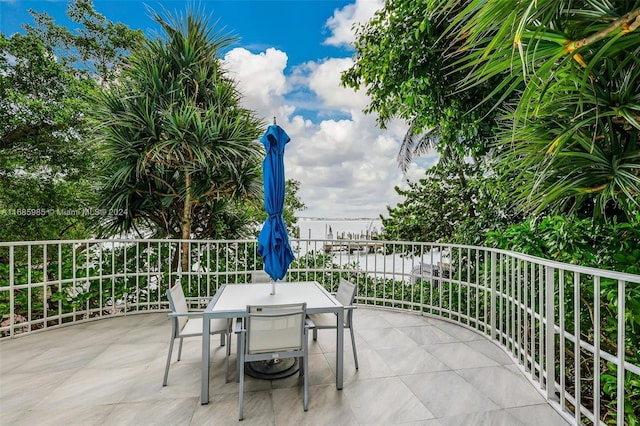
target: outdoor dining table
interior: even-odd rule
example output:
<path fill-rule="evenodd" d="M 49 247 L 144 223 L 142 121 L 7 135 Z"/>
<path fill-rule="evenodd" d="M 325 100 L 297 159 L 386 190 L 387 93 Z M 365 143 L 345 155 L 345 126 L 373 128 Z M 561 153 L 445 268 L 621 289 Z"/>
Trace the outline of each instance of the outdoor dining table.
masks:
<path fill-rule="evenodd" d="M 271 284 L 230 284 L 221 286 L 209 303 L 203 314 L 202 364 L 201 373 L 201 404 L 208 404 L 209 400 L 210 340 L 209 336 L 210 326 L 210 320 L 214 318 L 239 318 L 247 316 L 246 305 L 274 305 L 307 302 L 307 313 L 335 313 L 337 322 L 336 345 L 336 388 L 340 390 L 343 386 L 343 342 L 344 306 L 321 285 L 316 281 L 310 282 L 295 282 L 277 283 L 277 294 L 271 294 Z"/>

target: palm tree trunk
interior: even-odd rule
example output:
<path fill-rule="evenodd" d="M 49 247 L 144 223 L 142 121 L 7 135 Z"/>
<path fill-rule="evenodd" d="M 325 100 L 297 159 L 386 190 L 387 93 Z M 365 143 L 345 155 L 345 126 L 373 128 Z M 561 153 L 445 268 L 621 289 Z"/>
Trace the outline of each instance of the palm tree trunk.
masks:
<path fill-rule="evenodd" d="M 190 271 L 189 264 L 189 243 L 191 232 L 191 207 L 192 202 L 191 197 L 191 174 L 189 170 L 185 170 L 185 195 L 182 218 L 181 224 L 182 226 L 182 239 L 184 240 L 182 244 L 182 257 L 181 264 L 183 273 Z"/>

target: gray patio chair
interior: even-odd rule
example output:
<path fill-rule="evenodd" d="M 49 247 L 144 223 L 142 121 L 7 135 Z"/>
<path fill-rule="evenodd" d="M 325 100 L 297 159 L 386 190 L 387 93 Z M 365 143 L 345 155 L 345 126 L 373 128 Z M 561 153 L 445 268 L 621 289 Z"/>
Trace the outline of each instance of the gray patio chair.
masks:
<path fill-rule="evenodd" d="M 248 362 L 290 358 L 300 358 L 300 374 L 303 378 L 303 402 L 304 410 L 308 411 L 308 327 L 306 317 L 306 303 L 298 303 L 296 304 L 268 305 L 263 306 L 253 305 L 247 306 L 247 317 L 237 324 L 240 342 L 239 395 L 239 420 L 243 420 L 244 378 L 244 364 Z"/>
<path fill-rule="evenodd" d="M 168 316 L 172 319 L 172 332 L 164 375 L 163 386 L 167 386 L 168 375 L 171 362 L 172 352 L 175 339 L 180 339 L 177 361 L 180 361 L 183 341 L 187 337 L 203 337 L 203 323 L 202 312 L 189 312 L 187 301 L 202 301 L 202 298 L 185 298 L 182 286 L 179 282 L 167 291 L 167 296 L 171 311 Z M 219 345 L 224 346 L 226 341 L 228 342 L 226 350 L 226 368 L 225 377 L 228 382 L 229 368 L 230 346 L 231 321 L 226 319 L 212 319 L 210 323 L 210 335 L 220 334 L 221 344 Z"/>
<path fill-rule="evenodd" d="M 339 302 L 345 307 L 344 324 L 344 328 L 348 328 L 350 332 L 353 351 L 355 366 L 356 370 L 359 368 L 353 326 L 353 319 L 354 301 L 357 290 L 357 285 L 353 284 L 345 279 L 341 278 L 338 290 L 334 295 Z M 313 341 L 317 340 L 317 329 L 337 329 L 336 319 L 336 315 L 331 313 L 321 313 L 308 315 L 314 325 L 313 332 Z"/>

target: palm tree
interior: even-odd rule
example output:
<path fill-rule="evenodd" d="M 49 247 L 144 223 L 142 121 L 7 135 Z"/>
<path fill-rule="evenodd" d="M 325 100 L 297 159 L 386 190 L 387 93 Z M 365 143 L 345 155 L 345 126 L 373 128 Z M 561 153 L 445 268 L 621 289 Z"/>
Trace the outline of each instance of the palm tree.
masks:
<path fill-rule="evenodd" d="M 103 123 L 99 134 L 105 148 L 106 166 L 106 179 L 102 186 L 103 208 L 120 213 L 104 224 L 107 232 L 129 232 L 143 226 L 159 236 L 164 235 L 188 240 L 193 236 L 214 236 L 216 222 L 228 206 L 240 200 L 250 199 L 259 202 L 261 191 L 260 159 L 262 149 L 256 140 L 262 131 L 261 124 L 251 111 L 240 106 L 240 95 L 233 82 L 221 67 L 218 53 L 233 43 L 235 38 L 224 35 L 199 10 L 188 10 L 186 16 L 162 16 L 152 11 L 152 16 L 164 31 L 163 37 L 145 41 L 131 56 L 117 83 L 101 96 L 98 117 Z M 185 242 L 182 260 L 183 271 L 188 267 L 188 247 Z"/>
<path fill-rule="evenodd" d="M 442 5 L 443 14 L 457 10 L 447 33 L 455 35 L 462 45 L 463 59 L 458 65 L 470 73 L 465 83 L 468 88 L 501 75 L 507 76 L 495 90 L 505 97 L 515 94 L 517 100 L 505 114 L 501 136 L 502 159 L 518 171 L 519 179 L 515 188 L 518 201 L 524 209 L 537 212 L 547 209 L 592 209 L 594 215 L 614 211 L 631 216 L 638 210 L 640 189 L 640 38 L 640 9 L 638 2 L 629 0 L 613 1 L 498 1 L 471 0 L 460 13 L 458 1 L 445 0 Z"/>

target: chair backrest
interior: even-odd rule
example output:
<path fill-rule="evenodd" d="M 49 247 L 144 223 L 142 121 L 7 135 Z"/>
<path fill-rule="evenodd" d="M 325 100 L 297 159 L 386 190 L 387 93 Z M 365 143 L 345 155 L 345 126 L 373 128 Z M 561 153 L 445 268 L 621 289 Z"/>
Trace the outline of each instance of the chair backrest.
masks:
<path fill-rule="evenodd" d="M 167 295 L 169 302 L 171 311 L 174 313 L 183 314 L 188 312 L 188 308 L 182 286 L 180 283 L 178 283 L 168 290 L 167 291 Z M 184 327 L 188 320 L 187 316 L 178 316 L 177 319 L 180 332 Z"/>
<path fill-rule="evenodd" d="M 294 304 L 272 305 L 263 306 L 259 305 L 250 305 L 246 307 L 248 315 L 246 320 L 247 338 L 246 353 L 251 354 L 302 350 L 306 312 L 306 303 L 298 303 Z"/>
<path fill-rule="evenodd" d="M 353 284 L 345 279 L 340 278 L 340 283 L 335 297 L 342 305 L 347 306 L 352 305 L 355 298 L 356 293 L 357 289 L 357 285 Z"/>
<path fill-rule="evenodd" d="M 251 271 L 251 282 L 254 283 L 266 283 L 270 282 L 271 279 L 269 275 L 264 271 L 261 270 Z"/>

